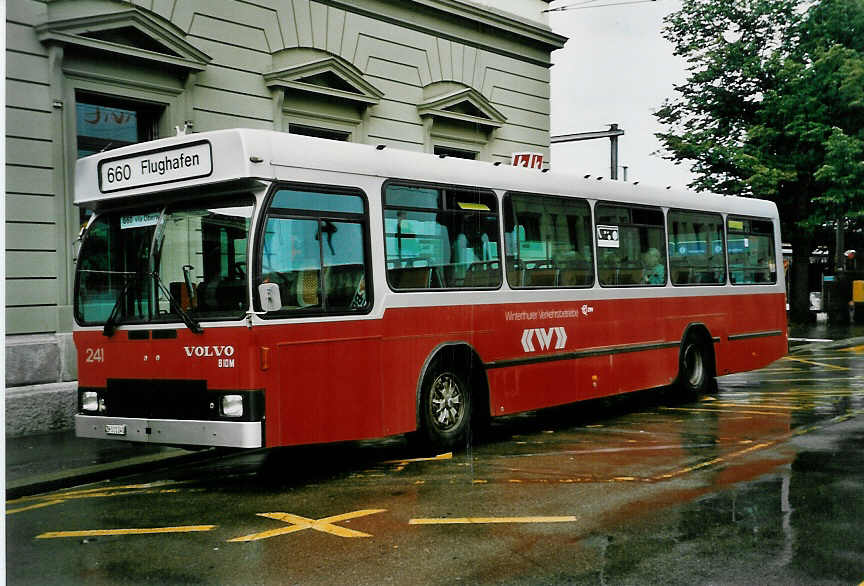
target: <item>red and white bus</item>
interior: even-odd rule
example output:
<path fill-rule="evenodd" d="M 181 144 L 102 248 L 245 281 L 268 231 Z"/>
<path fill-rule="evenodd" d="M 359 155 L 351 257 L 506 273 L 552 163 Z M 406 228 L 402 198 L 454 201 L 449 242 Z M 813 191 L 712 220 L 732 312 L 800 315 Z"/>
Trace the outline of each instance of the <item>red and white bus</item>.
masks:
<path fill-rule="evenodd" d="M 759 368 L 783 356 L 787 349 L 781 241 L 776 206 L 766 201 L 689 193 L 556 173 L 257 130 L 223 130 L 136 144 L 79 160 L 76 173 L 76 205 L 96 211 L 87 224 L 77 262 L 74 305 L 79 366 L 78 436 L 181 445 L 256 448 L 371 438 L 413 432 L 444 448 L 464 441 L 474 420 L 673 384 L 694 392 L 706 389 L 716 375 Z"/>

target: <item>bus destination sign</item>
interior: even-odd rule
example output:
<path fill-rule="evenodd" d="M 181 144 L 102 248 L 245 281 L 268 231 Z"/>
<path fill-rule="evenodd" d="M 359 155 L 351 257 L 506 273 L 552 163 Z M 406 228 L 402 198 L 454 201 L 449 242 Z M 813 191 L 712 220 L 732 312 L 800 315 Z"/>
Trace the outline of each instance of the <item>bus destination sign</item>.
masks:
<path fill-rule="evenodd" d="M 158 150 L 130 156 L 104 160 L 99 163 L 99 190 L 104 193 L 209 176 L 213 168 L 211 147 L 209 142 L 202 141 L 175 148 Z"/>

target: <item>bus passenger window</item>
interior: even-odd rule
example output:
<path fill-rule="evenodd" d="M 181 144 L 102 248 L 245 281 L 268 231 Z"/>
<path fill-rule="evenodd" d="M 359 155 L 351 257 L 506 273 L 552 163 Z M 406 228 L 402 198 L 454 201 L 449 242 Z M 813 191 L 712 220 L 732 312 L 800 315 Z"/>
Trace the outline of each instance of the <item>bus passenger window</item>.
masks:
<path fill-rule="evenodd" d="M 776 284 L 776 260 L 774 244 L 773 225 L 771 221 L 745 218 L 738 218 L 730 216 L 727 220 L 727 233 L 730 281 L 733 285 L 748 284 Z"/>
<path fill-rule="evenodd" d="M 626 286 L 630 285 L 661 286 L 666 285 L 666 248 L 663 211 L 657 208 L 603 204 L 597 204 L 595 208 L 598 273 L 600 284 L 604 286 Z"/>
<path fill-rule="evenodd" d="M 671 210 L 667 217 L 670 273 L 671 280 L 674 285 L 725 285 L 726 274 L 723 227 L 723 221 L 721 215 L 692 211 Z"/>
<path fill-rule="evenodd" d="M 497 199 L 493 193 L 472 188 L 443 188 L 388 184 L 384 196 L 384 221 L 387 279 L 393 290 L 416 290 L 442 288 L 497 288 L 501 283 L 498 238 Z"/>
<path fill-rule="evenodd" d="M 366 310 L 371 306 L 371 296 L 367 291 L 367 234 L 365 202 L 358 194 L 282 189 L 274 194 L 268 213 L 260 255 L 260 277 L 257 283 L 275 283 L 279 286 L 283 312 L 316 313 L 345 313 Z"/>
<path fill-rule="evenodd" d="M 508 194 L 504 198 L 505 236 L 505 248 L 508 284 L 514 288 L 525 288 L 540 287 L 546 288 L 589 287 L 593 285 L 593 248 L 591 244 L 591 215 L 588 203 L 581 199 L 529 194 Z"/>

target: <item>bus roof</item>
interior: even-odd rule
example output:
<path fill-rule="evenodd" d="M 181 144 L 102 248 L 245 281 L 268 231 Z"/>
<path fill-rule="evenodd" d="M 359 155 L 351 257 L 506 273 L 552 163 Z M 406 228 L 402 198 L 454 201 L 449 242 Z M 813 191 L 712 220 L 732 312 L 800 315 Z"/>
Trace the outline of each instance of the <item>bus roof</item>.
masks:
<path fill-rule="evenodd" d="M 777 210 L 774 202 L 748 198 L 730 197 L 595 178 L 576 173 L 554 172 L 439 156 L 387 147 L 319 139 L 270 130 L 232 129 L 198 133 L 136 144 L 83 158 L 76 162 L 75 204 L 99 208 L 114 203 L 130 204 L 132 199 L 201 186 L 253 180 L 277 180 L 290 175 L 290 168 L 327 172 L 525 192 L 577 196 L 599 200 L 623 201 L 668 207 L 725 211 L 746 215 L 777 217 Z"/>

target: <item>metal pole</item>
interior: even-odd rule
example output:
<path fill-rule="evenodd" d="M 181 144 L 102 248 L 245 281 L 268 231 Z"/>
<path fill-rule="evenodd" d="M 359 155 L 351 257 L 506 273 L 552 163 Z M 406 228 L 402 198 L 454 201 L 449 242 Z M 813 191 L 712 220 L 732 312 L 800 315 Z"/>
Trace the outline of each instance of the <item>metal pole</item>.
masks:
<path fill-rule="evenodd" d="M 845 238 L 843 222 L 843 217 L 841 216 L 837 218 L 835 238 L 835 270 L 840 271 L 844 270 L 845 264 L 844 260 L 845 244 Z"/>
<path fill-rule="evenodd" d="M 551 144 L 557 143 L 578 141 L 602 138 L 609 138 L 611 143 L 610 147 L 611 153 L 610 171 L 611 171 L 610 177 L 617 180 L 618 176 L 617 168 L 618 166 L 618 137 L 624 135 L 625 131 L 619 128 L 617 124 L 610 124 L 610 129 L 606 131 L 601 131 L 578 133 L 563 135 L 553 136 L 549 139 Z"/>

